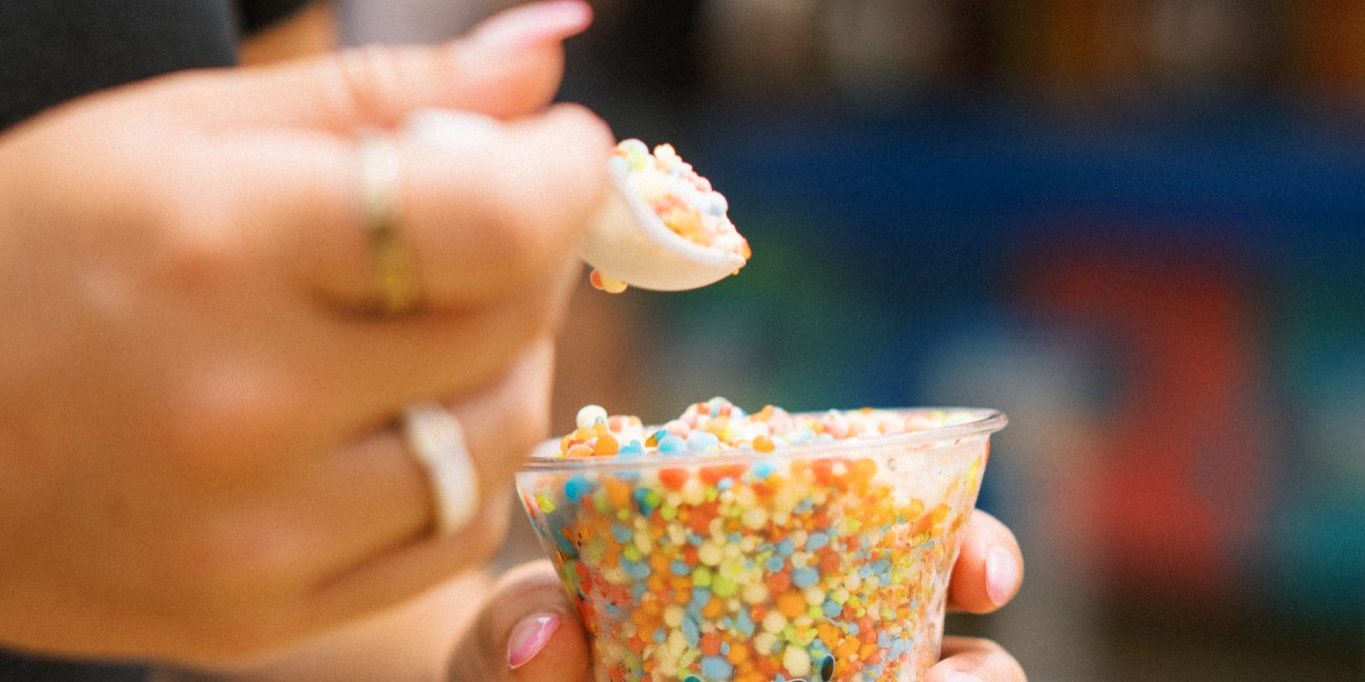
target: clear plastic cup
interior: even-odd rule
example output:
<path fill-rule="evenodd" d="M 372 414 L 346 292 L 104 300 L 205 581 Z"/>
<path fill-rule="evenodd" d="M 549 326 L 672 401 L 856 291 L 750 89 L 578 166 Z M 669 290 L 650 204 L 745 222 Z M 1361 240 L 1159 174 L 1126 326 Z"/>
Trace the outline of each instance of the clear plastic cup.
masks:
<path fill-rule="evenodd" d="M 790 445 L 771 452 L 732 450 L 703 454 L 559 459 L 557 440 L 542 445 L 516 478 L 521 501 L 589 632 L 598 681 L 768 682 L 772 680 L 918 681 L 939 656 L 948 579 L 960 547 L 961 530 L 973 508 L 988 455 L 990 434 L 1006 426 L 1005 414 L 986 409 L 919 409 L 898 411 L 930 426 L 922 430 L 874 438 Z"/>

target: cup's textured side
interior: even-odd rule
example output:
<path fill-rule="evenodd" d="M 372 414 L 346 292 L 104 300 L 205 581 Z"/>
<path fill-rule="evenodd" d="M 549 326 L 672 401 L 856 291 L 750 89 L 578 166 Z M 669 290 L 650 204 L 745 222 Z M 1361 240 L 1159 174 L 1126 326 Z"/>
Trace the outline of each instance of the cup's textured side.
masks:
<path fill-rule="evenodd" d="M 745 458 L 698 466 L 685 458 L 641 457 L 633 467 L 529 469 L 517 475 L 521 501 L 591 636 L 598 680 L 615 682 L 649 680 L 764 682 L 779 679 L 903 682 L 920 680 L 939 655 L 948 579 L 959 549 L 962 528 L 974 506 L 989 447 L 988 434 L 924 444 L 876 445 L 796 458 L 751 453 Z"/>

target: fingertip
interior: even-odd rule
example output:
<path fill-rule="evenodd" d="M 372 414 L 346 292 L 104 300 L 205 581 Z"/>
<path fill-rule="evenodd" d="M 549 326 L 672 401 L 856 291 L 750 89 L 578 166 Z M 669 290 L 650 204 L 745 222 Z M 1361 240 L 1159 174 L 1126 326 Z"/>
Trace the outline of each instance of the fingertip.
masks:
<path fill-rule="evenodd" d="M 925 682 L 983 682 L 981 678 L 973 674 L 959 670 L 950 666 L 946 663 L 941 663 L 932 668 L 927 674 L 925 678 Z"/>
<path fill-rule="evenodd" d="M 596 209 L 599 200 L 606 190 L 609 166 L 608 161 L 616 144 L 616 138 L 608 123 L 594 112 L 584 106 L 573 103 L 560 103 L 550 108 L 550 115 L 563 129 L 563 134 L 572 136 L 580 147 L 579 151 L 585 188 L 595 190 L 588 195 L 594 197 L 590 207 Z"/>
<path fill-rule="evenodd" d="M 1013 597 L 1021 585 L 1021 577 L 1022 567 L 1013 554 L 1004 548 L 996 545 L 989 550 L 985 561 L 986 589 L 988 597 L 993 605 L 1000 607 L 1008 603 Z"/>
<path fill-rule="evenodd" d="M 567 248 L 584 228 L 587 217 L 597 209 L 607 188 L 608 160 L 615 143 L 610 128 L 600 117 L 581 105 L 565 103 L 553 106 L 541 116 L 524 119 L 512 128 L 523 159 L 544 166 L 545 171 L 534 177 L 523 177 L 524 189 L 537 197 L 555 197 L 557 201 L 528 206 L 544 220 L 556 224 L 561 228 L 555 234 L 566 240 L 559 245 Z"/>
<path fill-rule="evenodd" d="M 554 568 L 549 562 L 541 560 L 521 565 L 505 573 L 493 590 L 495 603 L 508 604 L 505 611 L 523 614 L 507 630 L 504 638 L 506 655 L 505 668 L 511 679 L 527 682 L 576 682 L 589 680 L 591 667 L 590 651 L 581 626 L 565 596 Z"/>
<path fill-rule="evenodd" d="M 506 298 L 510 293 L 543 289 L 563 263 L 576 262 L 576 247 L 591 211 L 596 208 L 604 191 L 607 162 L 611 146 L 609 131 L 600 119 L 581 107 L 556 106 L 542 113 L 507 123 L 472 113 L 427 110 L 419 113 L 402 142 L 405 162 L 404 226 L 415 255 L 428 302 L 435 307 Z"/>
<path fill-rule="evenodd" d="M 490 108 L 490 112 L 509 118 L 534 112 L 552 101 L 562 77 L 564 57 L 563 42 L 587 29 L 594 19 L 592 7 L 583 0 L 550 0 L 524 4 L 503 11 L 480 23 L 464 38 L 452 44 L 464 61 L 504 74 L 498 81 L 501 86 L 490 91 L 500 104 Z"/>
<path fill-rule="evenodd" d="M 550 616 L 554 621 L 554 629 L 545 635 L 543 641 L 509 639 L 508 658 L 507 663 L 512 679 L 527 682 L 573 682 L 590 679 L 591 662 L 589 649 L 581 628 L 573 617 L 565 613 L 556 613 Z M 535 619 L 518 626 L 526 628 L 525 632 L 533 632 L 538 625 Z M 521 650 L 515 648 L 528 642 L 534 647 Z"/>
<path fill-rule="evenodd" d="M 466 78 L 467 85 L 449 99 L 436 102 L 432 105 L 483 113 L 504 120 L 530 115 L 542 110 L 551 103 L 561 84 L 565 59 L 563 45 L 557 42 L 546 42 L 527 46 L 515 52 L 493 49 L 481 42 L 459 41 L 450 46 L 463 73 L 476 74 Z"/>
<path fill-rule="evenodd" d="M 557 147 L 574 154 L 590 173 L 589 178 L 602 182 L 605 178 L 608 166 L 606 162 L 615 145 L 615 137 L 609 125 L 598 115 L 583 105 L 568 102 L 554 104 L 539 118 L 525 119 L 525 125 L 534 128 L 536 137 L 549 138 Z"/>
<path fill-rule="evenodd" d="M 432 107 L 476 112 L 504 120 L 535 114 L 550 104 L 561 83 L 564 64 L 563 39 L 587 27 L 583 22 L 567 15 L 541 28 L 537 38 L 518 41 L 511 37 L 495 40 L 467 38 L 437 45 L 359 46 L 307 59 L 236 71 L 231 76 L 218 79 L 199 74 L 168 93 L 201 102 L 195 111 L 200 123 L 228 124 L 237 129 L 250 123 L 316 129 L 335 135 L 350 135 L 359 129 L 376 127 L 388 129 L 400 128 L 410 113 Z"/>
<path fill-rule="evenodd" d="M 557 117 L 582 127 L 586 133 L 594 136 L 587 141 L 594 142 L 599 148 L 609 149 L 615 144 L 613 135 L 609 126 L 602 118 L 585 106 L 577 103 L 569 102 L 560 102 L 551 106 L 548 112 L 551 117 Z"/>
<path fill-rule="evenodd" d="M 548 644 L 558 630 L 563 620 L 563 615 L 553 612 L 527 615 L 513 627 L 506 645 L 506 664 L 512 671 L 521 668 L 534 659 Z"/>
<path fill-rule="evenodd" d="M 582 32 L 590 26 L 593 20 L 592 6 L 583 0 L 548 0 L 520 5 L 498 13 L 478 24 L 469 34 L 470 43 L 488 46 L 498 50 L 511 51 L 548 43 L 557 43 Z"/>
<path fill-rule="evenodd" d="M 996 682 L 1026 682 L 1027 676 L 1018 661 L 996 642 L 987 639 L 968 637 L 947 636 L 942 639 L 942 660 L 931 668 L 925 676 L 925 682 L 982 682 L 987 679 Z"/>
<path fill-rule="evenodd" d="M 978 510 L 974 512 L 967 525 L 961 553 L 954 567 L 949 589 L 950 608 L 973 613 L 989 613 L 1008 603 L 1018 591 L 1022 583 L 1023 571 L 1022 555 L 1016 539 L 1009 529 L 989 514 Z"/>

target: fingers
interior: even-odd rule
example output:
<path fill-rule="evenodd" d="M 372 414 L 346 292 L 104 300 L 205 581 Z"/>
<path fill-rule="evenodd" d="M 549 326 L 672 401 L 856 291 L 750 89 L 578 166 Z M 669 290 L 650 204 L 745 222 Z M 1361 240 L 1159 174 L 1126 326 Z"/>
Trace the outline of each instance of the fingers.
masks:
<path fill-rule="evenodd" d="M 944 637 L 942 645 L 943 660 L 934 666 L 926 676 L 925 682 L 1026 682 L 1027 678 L 1020 664 L 1007 652 L 997 644 L 989 640 L 963 637 Z"/>
<path fill-rule="evenodd" d="M 592 679 L 590 652 L 584 634 L 551 564 L 547 560 L 524 565 L 507 573 L 491 592 L 475 625 L 457 645 L 453 656 L 449 677 L 451 681 L 588 682 Z"/>
<path fill-rule="evenodd" d="M 949 586 L 949 608 L 975 613 L 986 613 L 996 610 L 1012 599 L 1022 583 L 1023 561 L 1020 548 L 1012 532 L 994 517 L 977 509 L 966 525 L 962 549 L 953 571 Z"/>
<path fill-rule="evenodd" d="M 458 134 L 405 139 L 401 147 L 403 190 L 398 207 L 403 233 L 418 276 L 424 304 L 434 307 L 466 305 L 506 295 L 553 263 L 573 258 L 588 218 L 604 192 L 612 135 L 599 118 L 576 106 L 559 105 L 544 116 L 509 125 L 467 130 Z M 314 251 L 312 269 L 305 264 L 299 270 L 324 292 L 346 302 L 374 300 L 373 253 L 362 231 L 340 225 L 326 252 Z M 316 237 L 306 229 L 301 238 Z"/>
<path fill-rule="evenodd" d="M 383 319 L 357 313 L 374 310 L 381 297 L 373 254 L 361 213 L 355 143 L 295 133 L 224 135 L 194 147 L 213 183 L 209 207 L 186 219 L 225 225 L 222 229 L 184 230 L 185 234 L 231 235 L 188 247 L 190 263 L 198 263 L 204 250 L 233 263 L 232 267 L 211 267 L 209 276 L 238 298 L 248 285 L 294 298 L 302 317 L 277 337 L 280 346 L 304 354 L 302 366 L 316 367 L 315 382 L 327 386 L 314 411 L 347 428 L 366 428 L 413 400 L 466 393 L 503 371 L 524 345 L 556 326 L 572 288 L 567 284 L 578 265 L 575 246 L 603 188 L 612 136 L 599 119 L 579 107 L 559 106 L 540 116 L 510 124 L 488 121 L 489 134 L 403 140 L 399 237 L 414 266 L 422 298 L 415 314 Z"/>
<path fill-rule="evenodd" d="M 488 557 L 500 545 L 509 513 L 512 474 L 547 431 L 551 348 L 548 342 L 535 346 L 506 379 L 491 390 L 451 409 L 464 428 L 465 438 L 478 479 L 478 512 L 469 523 L 447 536 L 428 537 L 434 517 L 433 500 L 424 473 L 413 464 L 413 458 L 395 432 L 383 432 L 358 448 L 386 460 L 393 471 L 403 471 L 407 479 L 383 488 L 362 480 L 350 484 L 367 487 L 369 499 L 361 504 L 361 512 L 370 516 L 362 527 L 367 539 L 355 543 L 365 547 L 359 553 L 333 561 L 334 571 L 320 578 L 311 598 L 312 619 L 331 624 L 408 598 Z M 334 521 L 329 532 L 360 534 L 357 529 Z"/>
<path fill-rule="evenodd" d="M 193 678 L 194 682 L 229 682 L 334 682 L 350 680 L 379 679 L 394 681 L 443 679 L 447 677 L 454 642 L 472 629 L 478 616 L 474 606 L 483 602 L 492 591 L 494 581 L 481 571 L 463 573 L 443 583 L 428 594 L 395 608 L 375 613 L 274 652 L 267 658 L 245 666 L 238 665 L 217 675 Z M 158 682 L 191 682 L 191 678 L 184 673 Z"/>
<path fill-rule="evenodd" d="M 429 400 L 434 396 L 462 395 L 481 390 L 500 375 L 537 340 L 552 336 L 559 326 L 581 266 L 572 261 L 537 275 L 535 284 L 486 309 L 470 312 L 437 312 L 398 317 L 393 319 L 347 316 L 321 320 L 315 328 L 320 337 L 313 340 L 322 355 L 331 356 L 333 365 L 345 366 L 348 372 L 330 379 L 337 418 L 352 428 L 375 427 L 375 415 L 391 415 L 410 403 Z"/>
<path fill-rule="evenodd" d="M 161 112 L 180 111 L 195 122 L 217 128 L 276 126 L 314 129 L 335 134 L 349 134 L 362 127 L 390 128 L 399 125 L 408 114 L 420 108 L 435 107 L 475 111 L 505 119 L 529 114 L 549 104 L 562 76 L 562 41 L 586 29 L 592 19 L 591 8 L 580 0 L 560 0 L 524 5 L 494 16 L 461 40 L 439 46 L 365 47 L 276 67 L 249 69 L 208 79 L 201 74 L 172 79 L 139 104 Z"/>
<path fill-rule="evenodd" d="M 578 106 L 558 105 L 545 114 L 508 124 L 491 122 L 466 134 L 398 139 L 401 190 L 393 199 L 401 243 L 415 269 L 422 303 L 425 308 L 466 308 L 507 297 L 552 265 L 573 257 L 589 216 L 606 188 L 606 162 L 613 143 L 611 133 L 600 119 Z M 236 196 L 224 209 L 239 212 L 232 221 L 245 228 L 262 261 L 278 263 L 278 270 L 307 293 L 336 306 L 372 310 L 379 296 L 374 257 L 362 211 L 357 147 L 354 141 L 296 135 L 230 137 L 218 155 L 231 161 L 219 175 Z"/>

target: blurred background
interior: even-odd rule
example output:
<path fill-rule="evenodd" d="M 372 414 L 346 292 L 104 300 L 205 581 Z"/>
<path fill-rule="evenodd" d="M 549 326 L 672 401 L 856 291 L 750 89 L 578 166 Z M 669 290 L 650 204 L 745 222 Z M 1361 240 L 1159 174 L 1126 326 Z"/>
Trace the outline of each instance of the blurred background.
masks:
<path fill-rule="evenodd" d="M 993 617 L 950 619 L 950 629 L 997 638 L 1018 656 L 1034 680 L 1365 681 L 1365 3 L 1351 0 L 617 0 L 599 2 L 596 28 L 571 43 L 563 98 L 589 104 L 623 137 L 671 142 L 730 198 L 731 213 L 756 254 L 742 275 L 702 291 L 678 294 L 580 292 L 563 344 L 555 428 L 568 430 L 577 406 L 588 402 L 662 421 L 692 402 L 720 393 L 753 410 L 769 402 L 795 408 L 954 404 L 1003 408 L 1013 421 L 997 441 L 980 503 L 1018 531 L 1029 565 L 1019 601 Z M 350 41 L 438 41 L 508 3 L 478 0 L 344 0 Z M 518 511 L 519 531 L 503 556 L 504 564 L 540 555 Z"/>

